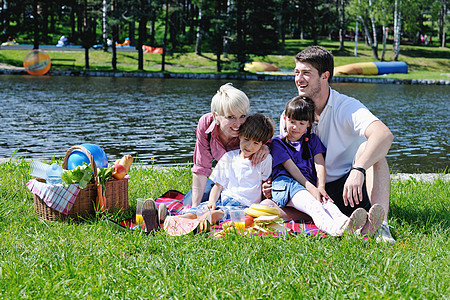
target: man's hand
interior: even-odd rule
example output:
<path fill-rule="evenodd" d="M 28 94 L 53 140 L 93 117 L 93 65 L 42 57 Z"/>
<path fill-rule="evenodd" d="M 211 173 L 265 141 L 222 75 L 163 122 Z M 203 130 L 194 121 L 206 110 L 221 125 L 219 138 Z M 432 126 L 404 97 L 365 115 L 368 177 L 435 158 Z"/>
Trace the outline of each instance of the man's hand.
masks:
<path fill-rule="evenodd" d="M 351 170 L 351 171 L 344 185 L 343 195 L 344 205 L 353 207 L 363 201 L 362 190 L 363 185 L 364 181 L 364 174 L 357 170 Z"/>
<path fill-rule="evenodd" d="M 272 187 L 272 179 L 270 176 L 267 181 L 263 182 L 262 186 L 262 190 L 263 194 L 266 199 L 271 199 L 272 197 L 271 189 Z"/>

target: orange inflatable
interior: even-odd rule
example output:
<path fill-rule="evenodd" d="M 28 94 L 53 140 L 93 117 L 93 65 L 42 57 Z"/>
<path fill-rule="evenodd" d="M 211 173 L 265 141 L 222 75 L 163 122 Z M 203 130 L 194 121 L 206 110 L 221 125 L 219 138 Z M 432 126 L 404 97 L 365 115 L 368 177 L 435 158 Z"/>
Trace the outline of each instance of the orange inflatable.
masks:
<path fill-rule="evenodd" d="M 51 63 L 49 55 L 48 55 L 43 51 L 38 49 L 34 49 L 29 52 L 26 55 L 23 62 L 24 67 L 27 72 L 31 75 L 42 75 L 46 74 L 49 70 L 51 66 Z"/>
<path fill-rule="evenodd" d="M 155 48 L 150 46 L 144 45 L 143 44 L 142 48 L 145 54 L 146 53 L 158 53 L 162 54 L 163 52 L 163 48 Z"/>

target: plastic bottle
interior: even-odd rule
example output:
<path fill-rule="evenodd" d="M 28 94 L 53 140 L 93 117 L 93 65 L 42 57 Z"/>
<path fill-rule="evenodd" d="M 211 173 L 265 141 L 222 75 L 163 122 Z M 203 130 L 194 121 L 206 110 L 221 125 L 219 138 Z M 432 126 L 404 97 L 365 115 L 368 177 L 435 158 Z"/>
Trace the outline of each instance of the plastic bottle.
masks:
<path fill-rule="evenodd" d="M 30 169 L 29 171 L 30 175 L 36 177 L 44 179 L 46 179 L 47 175 L 46 176 L 47 169 L 51 166 L 48 164 L 37 161 L 32 161 L 30 165 Z"/>
<path fill-rule="evenodd" d="M 47 174 L 46 182 L 49 184 L 57 184 L 61 183 L 61 176 L 63 172 L 63 171 L 62 167 L 55 163 L 53 163 L 48 169 L 47 167 L 46 176 Z"/>

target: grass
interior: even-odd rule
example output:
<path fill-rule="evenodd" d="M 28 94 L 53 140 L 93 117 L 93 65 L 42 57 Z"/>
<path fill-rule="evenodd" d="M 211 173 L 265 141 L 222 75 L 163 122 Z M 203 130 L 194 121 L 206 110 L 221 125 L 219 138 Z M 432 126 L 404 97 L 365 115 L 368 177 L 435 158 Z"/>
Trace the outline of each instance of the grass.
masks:
<path fill-rule="evenodd" d="M 131 298 L 213 299 L 217 298 L 248 299 L 339 298 L 416 299 L 450 298 L 450 276 L 448 272 L 450 265 L 450 195 L 449 182 L 438 179 L 430 183 L 414 181 L 392 181 L 390 223 L 398 243 L 391 245 L 368 242 L 347 236 L 341 239 L 310 237 L 301 234 L 287 239 L 265 238 L 251 238 L 235 236 L 220 241 L 200 235 L 173 237 L 160 233 L 150 236 L 135 232 L 114 228 L 95 218 L 80 223 L 70 222 L 49 222 L 39 219 L 34 212 L 32 195 L 24 185 L 31 179 L 28 174 L 29 162 L 20 159 L 1 164 L 3 172 L 0 181 L 0 298 L 102 299 Z M 129 184 L 130 210 L 134 209 L 137 197 L 157 197 L 169 189 L 176 189 L 186 193 L 190 186 L 191 174 L 187 166 L 166 169 L 142 168 L 135 164 L 130 171 L 131 178 Z M 126 217 L 126 214 L 113 216 L 117 219 Z"/>
<path fill-rule="evenodd" d="M 399 60 L 404 61 L 409 65 L 409 74 L 394 74 L 371 76 L 376 77 L 404 79 L 417 79 L 450 80 L 450 52 L 448 48 L 441 48 L 437 46 L 423 46 L 401 45 Z M 196 54 L 193 52 L 173 53 L 166 56 L 166 71 L 178 73 L 216 73 L 216 67 L 215 55 L 211 53 Z M 332 51 L 335 57 L 335 66 L 359 62 L 369 62 L 374 61 L 371 49 L 362 42 L 358 42 L 358 57 L 354 57 L 354 42 L 346 41 L 344 51 L 338 51 L 339 42 L 320 39 L 319 44 Z M 284 51 L 263 57 L 252 56 L 251 60 L 262 61 L 273 63 L 280 68 L 293 69 L 293 56 L 302 49 L 312 44 L 312 40 L 299 40 L 287 39 Z M 99 50 L 89 50 L 90 70 L 112 71 L 111 62 L 112 53 Z M 131 52 L 117 52 L 118 62 L 117 67 L 120 72 L 137 72 L 137 51 Z M 9 50 L 3 47 L 0 51 L 0 62 L 16 66 L 22 66 L 24 57 L 29 50 Z M 48 51 L 50 58 L 76 58 L 75 69 L 84 70 L 84 50 L 79 52 L 69 51 Z M 144 72 L 159 72 L 161 68 L 161 54 L 144 54 Z M 233 54 L 226 58 L 222 58 L 223 72 L 236 73 L 236 65 Z M 392 44 L 387 45 L 385 61 L 393 60 Z M 377 54 L 381 55 L 381 45 Z M 70 67 L 57 67 L 64 70 Z"/>

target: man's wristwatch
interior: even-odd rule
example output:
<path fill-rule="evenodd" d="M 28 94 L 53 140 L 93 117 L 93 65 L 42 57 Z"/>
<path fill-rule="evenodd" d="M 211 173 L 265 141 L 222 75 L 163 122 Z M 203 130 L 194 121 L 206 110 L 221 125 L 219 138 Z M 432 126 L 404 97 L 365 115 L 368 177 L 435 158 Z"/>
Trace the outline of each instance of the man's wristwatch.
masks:
<path fill-rule="evenodd" d="M 366 171 L 365 169 L 361 167 L 356 167 L 354 166 L 350 169 L 352 170 L 356 170 L 360 172 L 364 175 L 365 178 L 366 176 Z"/>

